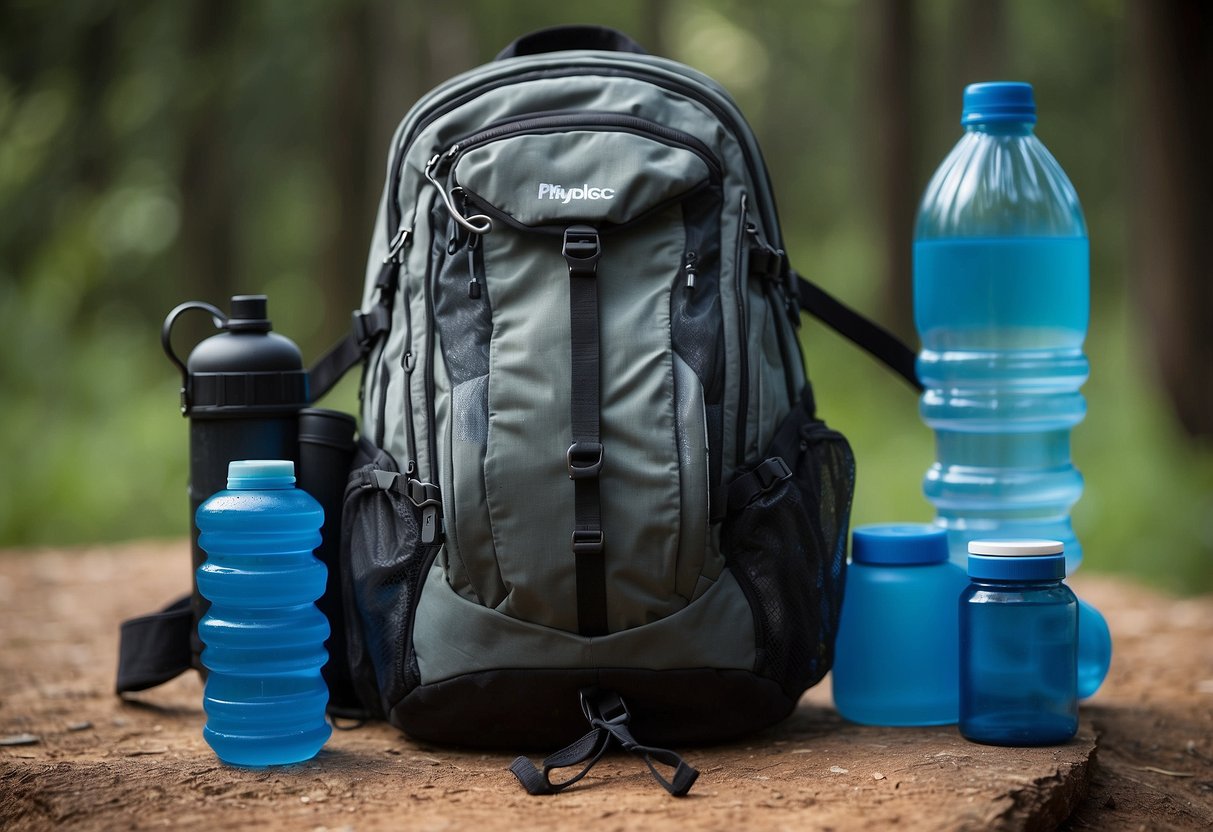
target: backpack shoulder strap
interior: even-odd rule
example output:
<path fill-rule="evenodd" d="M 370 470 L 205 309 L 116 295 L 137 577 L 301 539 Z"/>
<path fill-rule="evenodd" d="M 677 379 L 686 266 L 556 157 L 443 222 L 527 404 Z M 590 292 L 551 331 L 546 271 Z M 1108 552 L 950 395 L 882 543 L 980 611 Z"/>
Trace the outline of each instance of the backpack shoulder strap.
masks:
<path fill-rule="evenodd" d="M 914 350 L 886 329 L 847 306 L 801 275 L 794 273 L 800 309 L 809 313 L 883 363 L 920 393 L 923 389 L 916 373 L 916 354 Z"/>
<path fill-rule="evenodd" d="M 177 600 L 159 612 L 131 619 L 121 623 L 116 691 L 119 695 L 143 690 L 167 682 L 192 667 L 191 636 L 193 621 L 190 595 Z"/>
<path fill-rule="evenodd" d="M 392 321 L 392 305 L 398 277 L 397 249 L 389 252 L 379 272 L 375 286 L 378 292 L 378 300 L 368 312 L 355 311 L 352 316 L 351 331 L 322 355 L 308 371 L 309 401 L 316 402 L 321 398 L 353 367 L 363 361 L 380 338 L 391 329 Z"/>

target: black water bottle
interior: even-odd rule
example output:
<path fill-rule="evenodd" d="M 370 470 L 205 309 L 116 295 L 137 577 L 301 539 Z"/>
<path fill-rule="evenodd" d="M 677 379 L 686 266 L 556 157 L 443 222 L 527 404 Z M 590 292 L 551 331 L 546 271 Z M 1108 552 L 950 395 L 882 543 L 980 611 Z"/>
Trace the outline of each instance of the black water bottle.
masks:
<path fill-rule="evenodd" d="M 162 328 L 162 344 L 167 355 L 182 373 L 181 410 L 189 422 L 189 494 L 193 575 L 206 558 L 198 543 L 198 530 L 194 519 L 200 503 L 226 487 L 228 465 L 231 460 L 272 459 L 299 461 L 298 412 L 309 403 L 308 384 L 300 350 L 290 339 L 272 332 L 265 295 L 241 295 L 232 297 L 230 316 L 210 304 L 197 301 L 180 304 L 169 313 Z M 197 344 L 184 364 L 174 351 L 170 341 L 173 326 L 183 313 L 194 310 L 208 312 L 219 332 Z M 194 623 L 191 635 L 194 665 L 200 668 L 197 624 L 209 605 L 199 594 L 194 582 L 192 600 Z"/>

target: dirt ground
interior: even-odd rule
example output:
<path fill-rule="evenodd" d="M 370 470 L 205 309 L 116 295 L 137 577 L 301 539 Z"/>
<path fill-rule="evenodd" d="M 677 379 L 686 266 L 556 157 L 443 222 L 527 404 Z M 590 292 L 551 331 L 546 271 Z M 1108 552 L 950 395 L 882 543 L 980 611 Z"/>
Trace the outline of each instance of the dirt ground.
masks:
<path fill-rule="evenodd" d="M 1084 706 L 1081 734 L 1066 747 L 1014 750 L 969 744 L 949 728 L 892 731 L 848 725 L 830 707 L 828 682 L 810 692 L 790 720 L 743 743 L 679 751 L 703 772 L 689 798 L 671 799 L 652 782 L 640 762 L 627 756 L 608 757 L 578 787 L 556 797 L 528 798 L 506 769 L 512 757 L 416 744 L 386 725 L 336 731 L 326 748 L 309 764 L 248 771 L 220 765 L 202 739 L 201 685 L 193 674 L 125 703 L 112 694 L 118 621 L 170 601 L 187 584 L 187 544 L 167 541 L 69 551 L 0 552 L 0 828 L 5 829 L 423 829 L 509 828 L 656 829 L 1026 829 L 1213 829 L 1213 597 L 1179 600 L 1111 579 L 1080 576 L 1074 588 L 1106 612 L 1117 649 L 1112 672 L 1101 693 Z"/>

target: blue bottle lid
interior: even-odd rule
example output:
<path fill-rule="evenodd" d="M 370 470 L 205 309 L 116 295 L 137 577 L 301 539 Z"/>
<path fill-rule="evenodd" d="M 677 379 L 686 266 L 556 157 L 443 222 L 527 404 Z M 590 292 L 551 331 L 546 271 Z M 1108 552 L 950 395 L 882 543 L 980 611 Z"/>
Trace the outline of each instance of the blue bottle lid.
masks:
<path fill-rule="evenodd" d="M 1015 539 L 1011 540 L 974 540 L 968 544 L 968 573 L 971 578 L 1005 581 L 1047 581 L 1060 580 L 1065 577 L 1064 544 L 1054 540 Z"/>
<path fill-rule="evenodd" d="M 1021 82 L 986 82 L 967 85 L 964 92 L 961 125 L 967 125 L 1003 122 L 1025 122 L 1034 124 L 1037 120 L 1032 84 Z"/>
<path fill-rule="evenodd" d="M 293 486 L 296 480 L 294 462 L 290 460 L 238 460 L 229 462 L 227 486 L 228 490 L 243 490 L 288 488 Z"/>
<path fill-rule="evenodd" d="M 947 536 L 944 530 L 934 525 L 902 523 L 898 524 L 875 524 L 856 527 L 852 537 L 852 558 L 855 563 L 879 565 L 918 565 L 938 563 L 948 560 Z"/>

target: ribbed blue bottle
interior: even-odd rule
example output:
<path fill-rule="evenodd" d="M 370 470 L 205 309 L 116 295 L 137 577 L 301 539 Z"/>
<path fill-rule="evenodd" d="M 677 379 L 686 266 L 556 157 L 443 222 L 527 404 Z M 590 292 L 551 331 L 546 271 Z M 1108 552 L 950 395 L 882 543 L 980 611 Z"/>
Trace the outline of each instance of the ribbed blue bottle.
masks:
<path fill-rule="evenodd" d="M 1070 432 L 1086 415 L 1086 403 L 1079 390 L 1089 374 L 1083 344 L 1089 320 L 1089 248 L 1085 221 L 1075 190 L 1059 164 L 1034 134 L 1037 118 L 1033 90 L 1028 83 L 973 83 L 965 89 L 961 138 L 931 179 L 919 208 L 914 241 L 914 312 L 921 344 L 917 370 L 925 389 L 920 406 L 921 416 L 936 435 L 936 461 L 925 476 L 924 491 L 937 510 L 937 522 L 948 531 L 952 561 L 965 565 L 968 542 L 976 538 L 1045 538 L 1063 542 L 1068 574 L 1079 566 L 1083 551 L 1071 527 L 1070 510 L 1082 493 L 1083 479 L 1070 458 Z M 1082 697 L 1093 694 L 1107 672 L 1111 649 L 1107 626 L 1098 612 L 1084 603 Z"/>
<path fill-rule="evenodd" d="M 325 592 L 326 568 L 312 554 L 321 541 L 322 508 L 309 494 L 296 488 L 292 461 L 231 461 L 226 490 L 217 493 L 200 505 L 196 517 L 206 561 L 196 572 L 199 592 L 212 604 L 198 626 L 204 648 L 201 659 L 208 672 L 203 700 L 207 718 L 203 736 L 222 762 L 243 766 L 261 766 L 301 762 L 314 757 L 332 732 L 324 716 L 329 694 L 320 672 L 328 657 L 323 645 L 329 634 L 329 624 L 313 603 Z"/>

